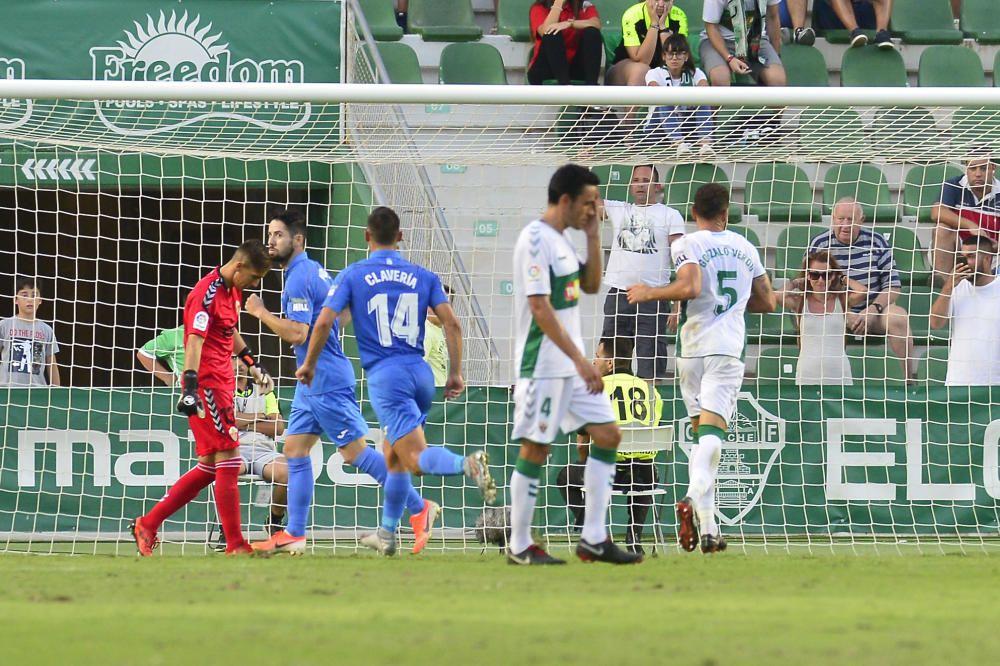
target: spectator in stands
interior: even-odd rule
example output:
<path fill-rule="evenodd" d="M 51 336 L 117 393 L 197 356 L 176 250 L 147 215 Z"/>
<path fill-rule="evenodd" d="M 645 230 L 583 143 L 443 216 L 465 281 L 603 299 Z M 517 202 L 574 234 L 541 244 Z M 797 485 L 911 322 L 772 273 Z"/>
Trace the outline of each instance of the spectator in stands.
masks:
<path fill-rule="evenodd" d="M 750 75 L 759 83 L 769 86 L 783 86 L 787 83 L 785 72 L 779 55 L 781 46 L 780 20 L 777 6 L 780 0 L 766 0 L 766 17 L 761 12 L 761 0 L 743 0 L 739 4 L 725 0 L 705 0 L 703 11 L 704 29 L 700 46 L 701 65 L 707 71 L 712 86 L 730 86 L 732 74 Z"/>
<path fill-rule="evenodd" d="M 996 243 L 1000 232 L 1000 182 L 995 177 L 995 163 L 987 152 L 969 157 L 964 174 L 944 181 L 939 200 L 931 209 L 931 219 L 937 224 L 934 235 L 933 265 L 936 277 L 945 281 L 952 273 L 955 266 L 959 238 L 964 239 L 972 235 L 986 235 Z"/>
<path fill-rule="evenodd" d="M 527 69 L 528 83 L 538 86 L 548 79 L 556 79 L 560 85 L 569 85 L 571 80 L 582 80 L 588 85 L 597 85 L 601 66 L 603 43 L 600 31 L 601 21 L 596 8 L 590 0 L 537 0 L 529 9 L 529 21 L 535 42 L 532 58 Z"/>
<path fill-rule="evenodd" d="M 604 281 L 609 289 L 604 305 L 602 338 L 626 338 L 631 341 L 637 356 L 637 375 L 650 381 L 666 378 L 667 346 L 666 337 L 670 324 L 669 303 L 654 300 L 638 304 L 629 304 L 627 294 L 628 287 L 639 282 L 652 286 L 662 286 L 669 283 L 671 270 L 670 245 L 684 234 L 684 222 L 679 212 L 661 203 L 663 190 L 656 167 L 652 165 L 640 165 L 633 168 L 629 187 L 634 203 L 605 200 L 604 209 L 612 224 L 612 241 Z"/>
<path fill-rule="evenodd" d="M 863 29 L 876 29 L 875 45 L 883 49 L 893 49 L 894 47 L 888 27 L 892 8 L 892 0 L 816 0 L 813 11 L 813 25 L 821 31 L 845 29 L 850 31 L 850 47 L 860 47 L 868 44 L 868 38 Z"/>
<path fill-rule="evenodd" d="M 139 363 L 157 379 L 165 385 L 170 386 L 178 385 L 184 366 L 184 325 L 164 330 L 137 350 L 136 357 Z"/>
<path fill-rule="evenodd" d="M 853 198 L 845 197 L 836 202 L 832 212 L 832 229 L 813 238 L 806 254 L 810 255 L 825 249 L 846 271 L 848 278 L 861 283 L 867 290 L 866 297 L 851 306 L 847 319 L 848 332 L 857 336 L 874 335 L 887 335 L 887 344 L 901 362 L 908 382 L 914 378 L 913 366 L 914 362 L 913 345 L 907 311 L 895 303 L 901 284 L 890 245 L 883 235 L 864 227 L 865 218 L 862 208 Z"/>
<path fill-rule="evenodd" d="M 52 327 L 36 318 L 42 303 L 41 292 L 33 278 L 19 278 L 15 284 L 15 316 L 0 320 L 0 386 L 57 386 L 61 385 L 59 369 L 54 359 L 59 349 Z"/>
<path fill-rule="evenodd" d="M 663 404 L 662 399 L 653 387 L 631 373 L 632 342 L 624 338 L 604 338 L 599 342 L 594 363 L 603 376 L 605 394 L 609 396 L 620 426 L 655 426 L 661 421 Z M 619 452 L 616 458 L 614 486 L 617 491 L 634 493 L 652 490 L 657 482 L 655 467 L 656 452 Z M 583 492 L 585 463 L 590 440 L 588 435 L 582 434 L 577 437 L 578 462 L 567 465 L 557 474 L 557 486 L 574 516 L 576 527 L 583 525 L 585 496 Z M 629 494 L 628 499 L 629 523 L 625 539 L 626 547 L 630 552 L 643 553 L 641 538 L 652 501 L 652 495 Z"/>
<path fill-rule="evenodd" d="M 432 308 L 428 307 L 424 339 L 424 359 L 432 369 L 435 387 L 444 387 L 447 381 L 449 360 L 444 328 L 442 323 L 434 312 Z M 450 301 L 453 294 L 451 287 L 443 283 L 443 288 Z"/>
<path fill-rule="evenodd" d="M 679 158 L 693 153 L 693 144 L 698 144 L 701 157 L 710 157 L 712 153 L 709 136 L 712 130 L 712 110 L 706 106 L 662 106 L 653 108 L 645 126 L 645 133 L 653 137 L 664 136 L 676 144 Z M 673 34 L 665 41 L 663 55 L 665 63 L 662 67 L 652 68 L 646 74 L 647 86 L 708 86 L 707 78 L 702 70 L 694 66 L 690 46 L 686 37 L 679 34 Z"/>
<path fill-rule="evenodd" d="M 792 30 L 791 39 L 793 43 L 809 46 L 813 45 L 816 37 L 814 29 L 805 25 L 807 9 L 807 0 L 784 0 L 788 12 Z"/>
<path fill-rule="evenodd" d="M 853 385 L 853 380 L 849 361 L 846 351 L 847 314 L 851 306 L 864 303 L 868 292 L 863 284 L 848 277 L 835 258 L 827 250 L 820 250 L 805 257 L 801 276 L 786 282 L 776 295 L 781 308 L 795 313 L 799 335 L 799 356 L 796 372 L 796 385 Z"/>
<path fill-rule="evenodd" d="M 930 323 L 931 328 L 939 329 L 951 322 L 951 337 L 946 382 L 950 386 L 979 386 L 1000 385 L 1000 282 L 997 278 L 994 266 L 997 250 L 996 244 L 987 237 L 972 235 L 962 240 L 961 257 L 932 305 Z"/>
<path fill-rule="evenodd" d="M 687 15 L 670 0 L 645 0 L 627 8 L 622 15 L 622 40 L 615 50 L 612 65 L 607 68 L 605 79 L 606 85 L 630 85 L 641 86 L 646 84 L 645 78 L 648 71 L 664 65 L 663 53 L 666 41 L 672 34 L 688 35 Z"/>

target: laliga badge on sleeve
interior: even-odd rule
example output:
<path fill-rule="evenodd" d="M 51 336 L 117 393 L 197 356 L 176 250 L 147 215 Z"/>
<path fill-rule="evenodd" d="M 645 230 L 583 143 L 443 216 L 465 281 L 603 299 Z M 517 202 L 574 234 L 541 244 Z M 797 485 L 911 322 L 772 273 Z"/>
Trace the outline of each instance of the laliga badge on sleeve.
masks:
<path fill-rule="evenodd" d="M 192 327 L 196 330 L 202 332 L 207 331 L 209 320 L 209 316 L 207 312 L 203 311 L 199 311 L 195 316 L 193 320 Z"/>

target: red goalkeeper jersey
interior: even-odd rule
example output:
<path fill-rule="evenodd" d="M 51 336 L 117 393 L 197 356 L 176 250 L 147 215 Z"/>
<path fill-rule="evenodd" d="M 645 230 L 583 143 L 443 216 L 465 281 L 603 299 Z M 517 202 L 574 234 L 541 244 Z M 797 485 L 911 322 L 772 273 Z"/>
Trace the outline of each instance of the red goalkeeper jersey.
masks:
<path fill-rule="evenodd" d="M 199 386 L 203 388 L 225 389 L 230 392 L 235 391 L 235 380 L 232 362 L 234 336 L 237 330 L 240 305 L 242 300 L 242 292 L 235 287 L 227 288 L 217 267 L 198 282 L 187 298 L 184 314 L 185 345 L 190 334 L 204 338 L 198 374 Z"/>

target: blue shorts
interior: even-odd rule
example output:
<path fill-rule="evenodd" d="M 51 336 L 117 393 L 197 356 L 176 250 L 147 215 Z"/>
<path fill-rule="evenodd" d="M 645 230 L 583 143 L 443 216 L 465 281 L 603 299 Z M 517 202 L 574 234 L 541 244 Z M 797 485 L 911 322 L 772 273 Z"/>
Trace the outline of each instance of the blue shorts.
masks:
<path fill-rule="evenodd" d="M 387 440 L 391 444 L 423 425 L 435 397 L 434 375 L 430 367 L 420 356 L 406 356 L 401 358 L 386 359 L 367 372 L 369 396 L 380 423 L 387 430 Z"/>
<path fill-rule="evenodd" d="M 301 396 L 297 393 L 293 401 L 285 435 L 307 434 L 326 435 L 339 448 L 367 435 L 369 426 L 362 416 L 354 392 L 354 388 L 343 388 L 308 396 Z"/>

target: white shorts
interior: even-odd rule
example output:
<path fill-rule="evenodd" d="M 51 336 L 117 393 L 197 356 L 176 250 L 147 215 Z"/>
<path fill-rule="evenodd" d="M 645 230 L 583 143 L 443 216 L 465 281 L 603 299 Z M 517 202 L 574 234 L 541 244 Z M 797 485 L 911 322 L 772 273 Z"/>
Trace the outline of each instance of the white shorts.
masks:
<path fill-rule="evenodd" d="M 743 383 L 745 364 L 739 359 L 728 356 L 715 355 L 711 356 L 691 358 L 677 358 L 676 361 L 682 397 L 689 416 L 698 416 L 704 410 L 721 416 L 728 425 L 736 406 L 737 396 Z"/>
<path fill-rule="evenodd" d="M 273 447 L 263 443 L 240 444 L 239 451 L 245 467 L 244 473 L 263 476 L 264 467 L 271 463 L 281 455 Z"/>
<path fill-rule="evenodd" d="M 583 380 L 578 376 L 573 377 L 537 379 L 523 378 L 517 380 L 514 392 L 515 409 L 512 436 L 514 440 L 526 439 L 541 444 L 551 443 L 556 437 L 558 431 L 569 434 L 588 424 L 602 424 L 616 421 L 608 395 L 604 393 L 593 394 L 589 393 Z"/>

